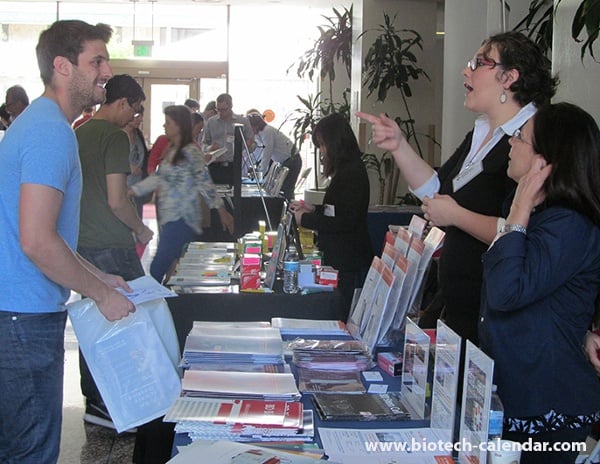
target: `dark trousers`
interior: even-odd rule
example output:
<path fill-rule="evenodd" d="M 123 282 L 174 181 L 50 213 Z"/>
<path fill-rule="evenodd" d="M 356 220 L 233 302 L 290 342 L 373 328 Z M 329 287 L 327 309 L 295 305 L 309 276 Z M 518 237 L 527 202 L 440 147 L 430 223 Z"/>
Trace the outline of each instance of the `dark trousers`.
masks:
<path fill-rule="evenodd" d="M 174 262 L 181 257 L 185 245 L 193 240 L 197 233 L 181 219 L 164 224 L 161 228 L 161 234 L 156 253 L 150 267 L 150 273 L 152 277 L 161 284 Z"/>
<path fill-rule="evenodd" d="M 144 271 L 135 249 L 79 247 L 77 252 L 85 259 L 102 271 L 107 273 L 121 276 L 127 281 L 135 279 L 144 275 Z M 106 410 L 106 408 L 84 358 L 80 350 L 79 355 L 81 382 L 81 389 L 83 394 L 88 401 Z"/>

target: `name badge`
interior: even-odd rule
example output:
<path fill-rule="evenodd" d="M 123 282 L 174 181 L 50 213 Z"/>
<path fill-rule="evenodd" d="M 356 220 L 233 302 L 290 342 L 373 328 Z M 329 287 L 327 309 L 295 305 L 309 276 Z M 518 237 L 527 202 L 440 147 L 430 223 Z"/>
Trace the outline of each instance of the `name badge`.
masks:
<path fill-rule="evenodd" d="M 335 206 L 330 204 L 325 204 L 323 214 L 324 212 L 324 216 L 331 217 L 335 217 Z"/>
<path fill-rule="evenodd" d="M 453 186 L 453 191 L 456 192 L 478 175 L 483 171 L 483 161 L 479 161 L 470 165 L 464 169 L 452 180 Z"/>

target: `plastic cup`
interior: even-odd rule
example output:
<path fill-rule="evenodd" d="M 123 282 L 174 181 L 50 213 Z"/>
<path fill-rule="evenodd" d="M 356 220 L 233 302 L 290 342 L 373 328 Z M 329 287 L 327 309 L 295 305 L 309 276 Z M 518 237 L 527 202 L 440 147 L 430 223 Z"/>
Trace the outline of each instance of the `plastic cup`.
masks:
<path fill-rule="evenodd" d="M 494 442 L 494 449 L 488 451 L 488 458 L 487 460 L 488 464 L 520 464 L 521 449 L 518 449 L 519 443 L 508 440 L 499 440 L 498 442 Z"/>

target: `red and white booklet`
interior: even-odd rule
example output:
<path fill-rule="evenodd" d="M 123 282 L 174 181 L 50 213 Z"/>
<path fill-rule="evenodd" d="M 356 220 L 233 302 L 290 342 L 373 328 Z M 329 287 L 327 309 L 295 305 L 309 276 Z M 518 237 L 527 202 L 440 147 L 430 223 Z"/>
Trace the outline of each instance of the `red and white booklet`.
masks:
<path fill-rule="evenodd" d="M 256 400 L 252 399 L 228 399 L 193 397 L 181 397 L 176 399 L 164 418 L 164 422 L 181 422 L 186 421 L 207 422 L 217 425 L 241 424 L 273 428 L 284 428 L 297 429 L 303 426 L 303 408 L 302 403 L 298 402 Z"/>

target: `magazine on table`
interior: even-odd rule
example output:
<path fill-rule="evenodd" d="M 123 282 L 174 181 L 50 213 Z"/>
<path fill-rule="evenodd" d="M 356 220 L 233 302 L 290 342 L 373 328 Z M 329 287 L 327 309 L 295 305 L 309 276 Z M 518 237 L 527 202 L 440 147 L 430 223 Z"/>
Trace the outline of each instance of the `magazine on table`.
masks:
<path fill-rule="evenodd" d="M 322 392 L 323 393 L 364 393 L 366 390 L 361 380 L 360 371 L 334 371 L 298 368 L 298 380 L 299 390 L 304 393 Z"/>
<path fill-rule="evenodd" d="M 321 419 L 326 420 L 359 421 L 380 421 L 401 420 L 410 419 L 410 415 L 406 407 L 402 404 L 400 392 L 390 392 L 388 393 L 340 394 L 332 393 L 328 394 L 316 393 L 313 394 L 313 402 L 318 413 Z"/>

